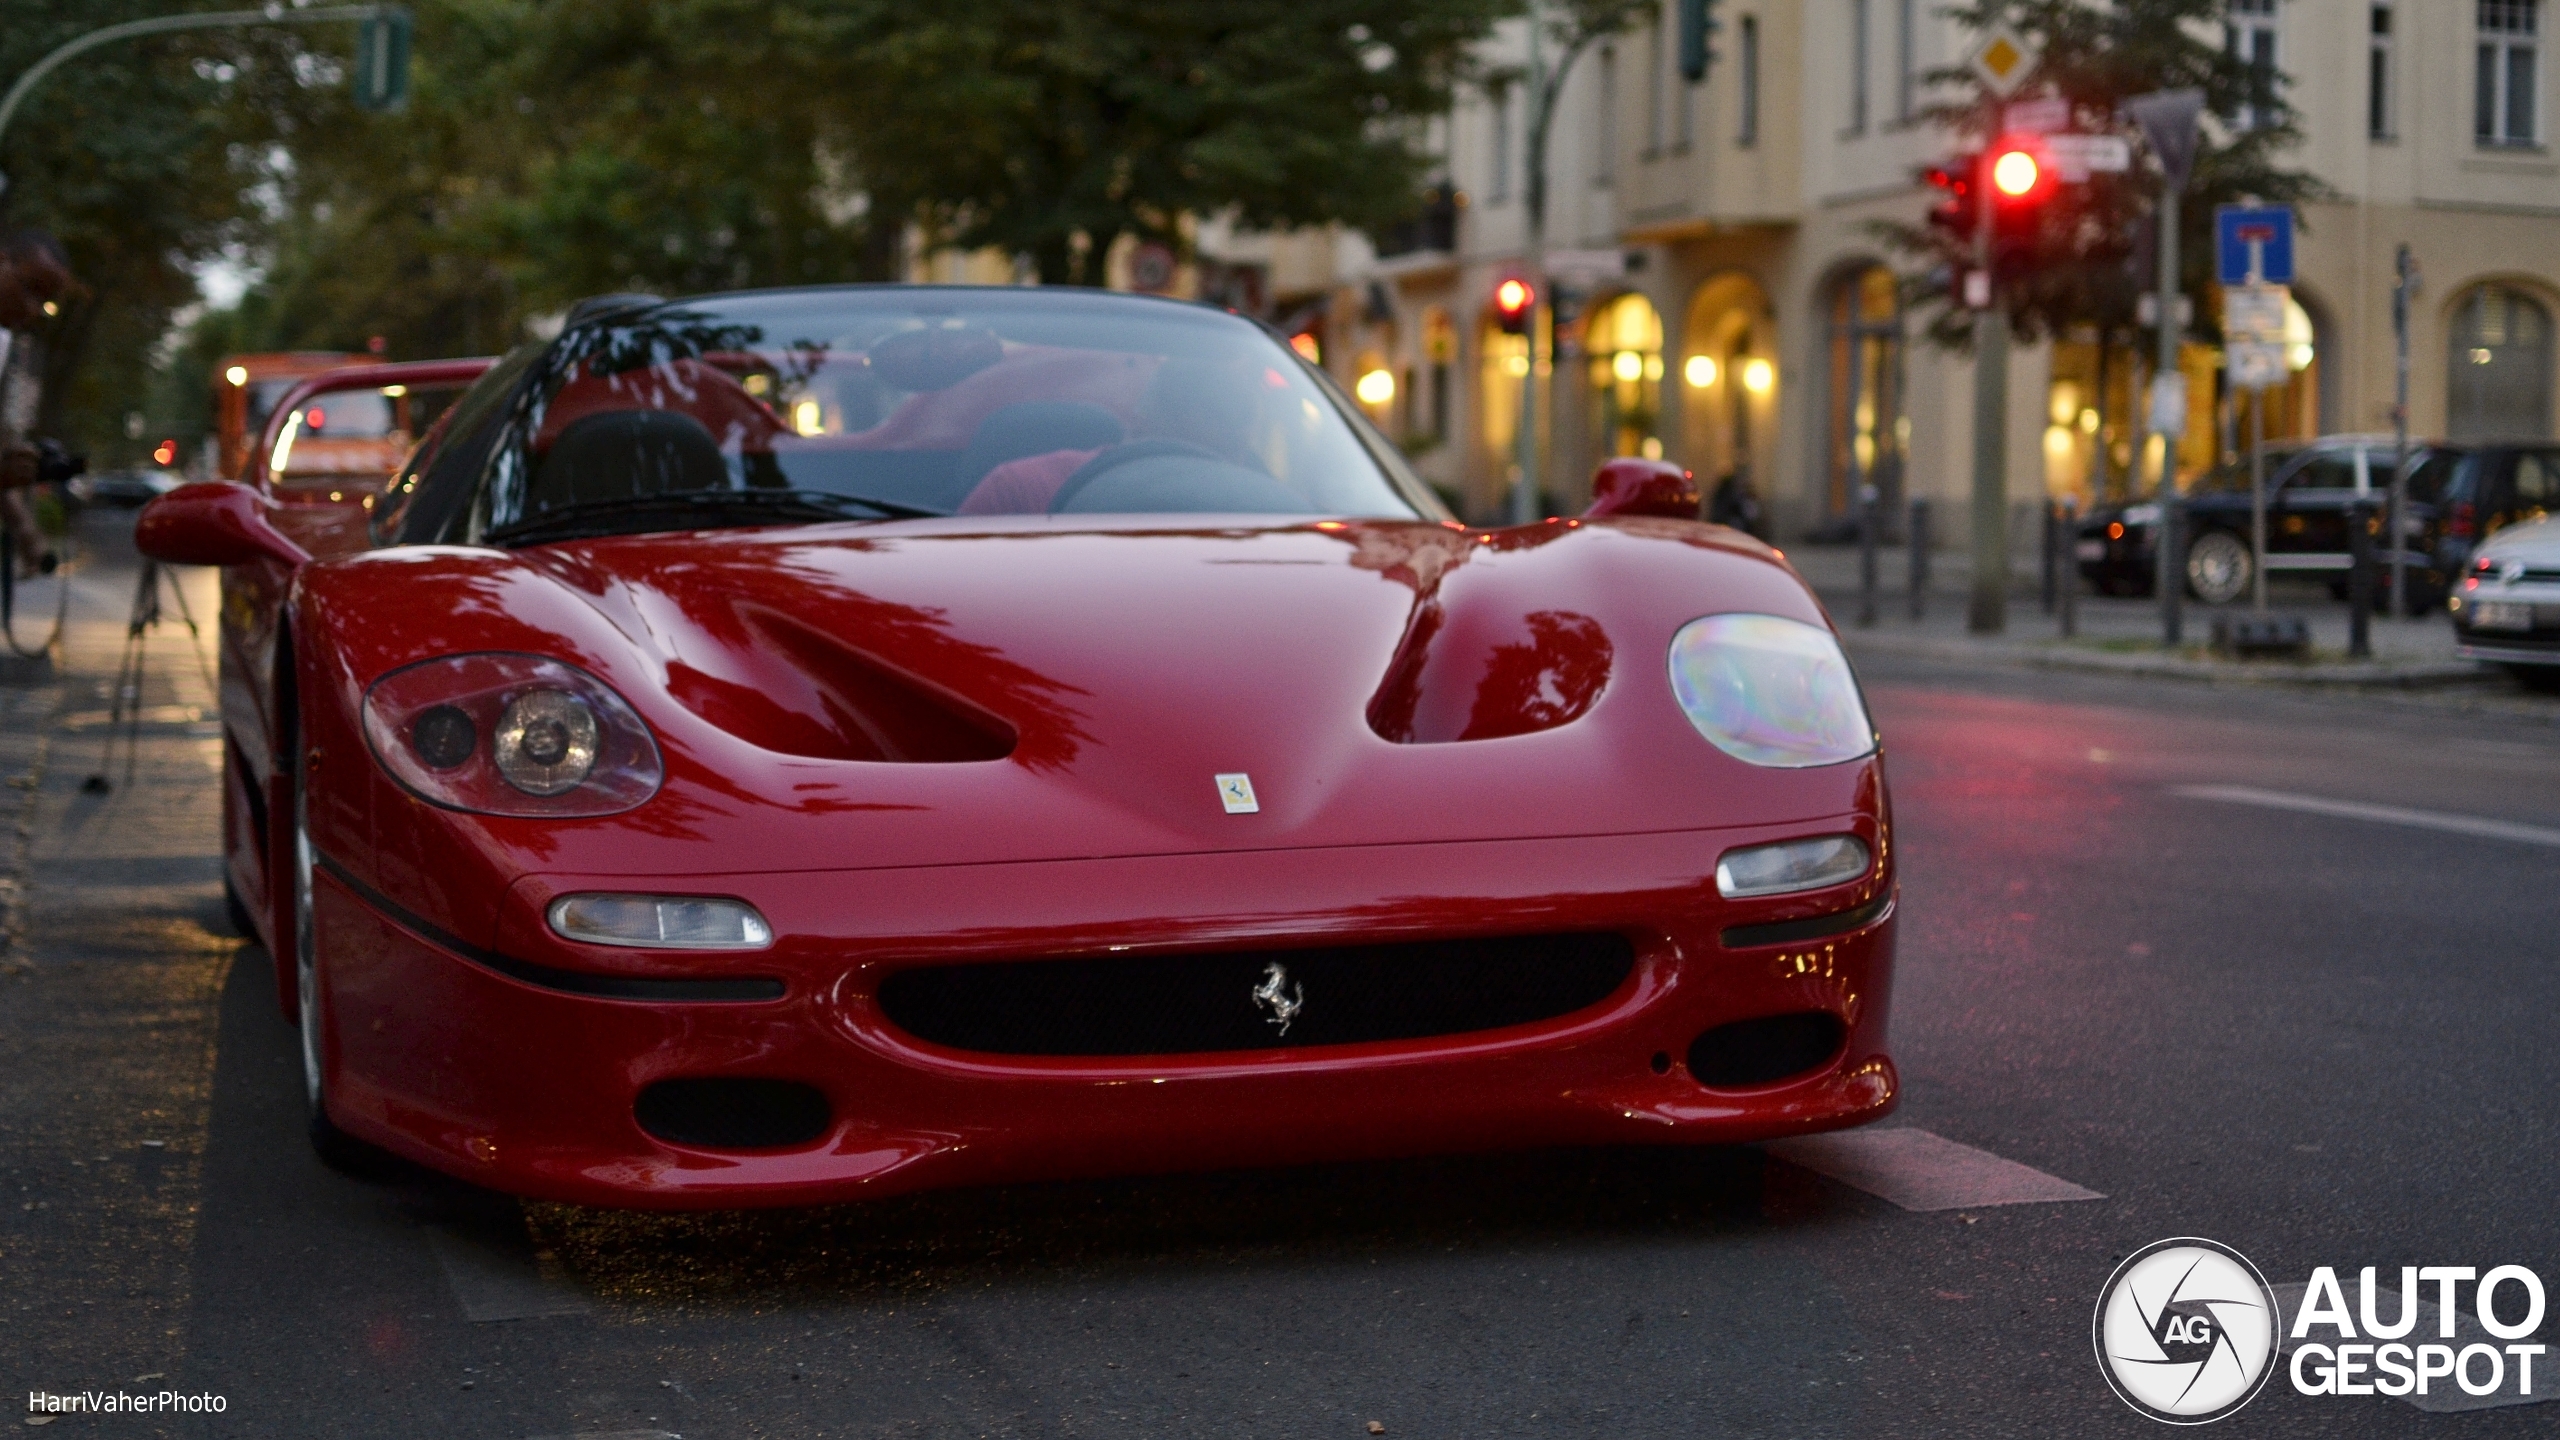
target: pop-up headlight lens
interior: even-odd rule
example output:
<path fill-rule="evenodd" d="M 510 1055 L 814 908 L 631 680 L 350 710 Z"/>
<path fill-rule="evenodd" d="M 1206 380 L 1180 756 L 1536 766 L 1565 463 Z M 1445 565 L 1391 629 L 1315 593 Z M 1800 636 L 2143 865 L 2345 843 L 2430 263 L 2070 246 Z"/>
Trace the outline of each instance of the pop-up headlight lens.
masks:
<path fill-rule="evenodd" d="M 1715 867 L 1718 892 L 1728 899 L 1757 897 L 1824 888 L 1857 879 L 1866 873 L 1870 856 L 1868 848 L 1858 837 L 1842 835 L 1756 846 L 1727 852 Z"/>
<path fill-rule="evenodd" d="M 404 788 L 435 805 L 482 814 L 563 818 L 603 816 L 632 808 L 654 795 L 663 777 L 662 761 L 650 732 L 631 707 L 595 676 L 556 660 L 524 654 L 486 653 L 450 657 L 405 667 L 374 682 L 363 704 L 363 728 L 377 760 Z"/>
<path fill-rule="evenodd" d="M 583 893 L 554 900 L 547 912 L 552 929 L 565 938 L 591 944 L 660 949 L 762 949 L 773 941 L 770 926 L 751 905 L 735 899 Z"/>
<path fill-rule="evenodd" d="M 1875 735 L 1851 673 L 1834 637 L 1822 627 L 1772 615 L 1739 613 L 1709 616 L 1690 622 L 1675 635 L 1669 656 L 1673 693 L 1695 729 L 1724 752 L 1754 765 L 1783 768 L 1822 766 L 1857 759 L 1875 750 Z"/>

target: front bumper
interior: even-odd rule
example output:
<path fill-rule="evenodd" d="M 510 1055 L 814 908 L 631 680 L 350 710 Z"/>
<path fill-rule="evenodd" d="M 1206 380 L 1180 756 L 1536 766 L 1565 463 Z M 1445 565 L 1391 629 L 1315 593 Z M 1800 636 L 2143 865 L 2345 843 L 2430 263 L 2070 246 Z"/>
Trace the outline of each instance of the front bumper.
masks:
<path fill-rule="evenodd" d="M 531 877 L 510 893 L 499 939 L 512 975 L 331 868 L 315 884 L 332 1117 L 350 1133 L 472 1182 L 527 1196 L 654 1209 L 807 1204 L 939 1186 L 1541 1146 L 1737 1142 L 1864 1123 L 1891 1112 L 1900 1089 L 1885 1043 L 1893 942 L 1891 850 L 1870 817 L 1744 830 L 690 879 L 675 889 L 746 897 L 775 922 L 777 945 L 753 956 L 680 958 L 575 947 L 538 930 L 541 906 L 572 889 L 634 889 L 631 878 Z M 881 978 L 904 966 L 970 960 L 1601 930 L 1626 936 L 1636 956 L 1627 980 L 1600 1003 L 1539 1023 L 1413 1041 L 1153 1057 L 1025 1057 L 943 1050 L 889 1025 L 876 1000 Z M 786 1149 L 730 1151 L 666 1144 L 633 1116 L 638 1093 L 658 1080 L 705 1077 L 782 1079 L 822 1090 L 834 1118 L 818 1140 Z M 1758 1089 L 1712 1090 L 1690 1078 L 1684 1058 L 1697 1035 L 1728 1022 L 1809 1012 L 1838 1017 L 1846 1040 L 1826 1063 Z M 1717 856 L 1732 846 L 1843 829 L 1861 832 L 1884 862 L 1863 881 L 1808 896 L 1745 903 L 1721 900 L 1711 878 Z M 695 1002 L 574 993 L 612 965 L 612 983 L 675 974 L 778 977 L 778 998 Z M 1827 914 L 1857 918 L 1856 928 L 1800 939 Z"/>
<path fill-rule="evenodd" d="M 2449 605 L 2457 638 L 2458 652 L 2463 658 L 2505 664 L 2560 665 L 2560 585 L 2532 582 L 2520 584 L 2484 585 L 2473 579 L 2454 595 Z M 2525 608 L 2530 617 L 2529 627 L 2480 628 L 2473 623 L 2484 605 Z"/>

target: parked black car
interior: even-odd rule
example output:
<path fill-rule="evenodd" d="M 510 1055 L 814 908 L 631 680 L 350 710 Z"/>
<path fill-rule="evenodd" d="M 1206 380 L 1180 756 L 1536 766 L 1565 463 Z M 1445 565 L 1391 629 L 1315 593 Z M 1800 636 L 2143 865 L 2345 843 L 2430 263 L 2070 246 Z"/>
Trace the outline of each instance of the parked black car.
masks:
<path fill-rule="evenodd" d="M 2522 442 L 2466 445 L 2413 441 L 2404 534 L 2413 592 L 2425 607 L 2439 604 L 2480 540 L 2519 515 L 2560 507 L 2560 444 Z M 2271 575 L 2304 572 L 2328 578 L 2332 593 L 2344 598 L 2351 564 L 2346 514 L 2359 495 L 2387 499 L 2396 452 L 2391 436 L 2326 436 L 2311 443 L 2271 449 L 2267 461 L 2268 568 Z M 2186 518 L 2188 591 L 2206 603 L 2223 604 L 2249 594 L 2253 578 L 2250 470 L 2245 460 L 2208 475 L 2182 496 Z M 2075 544 L 2079 572 L 2103 594 L 2140 595 L 2153 591 L 2159 505 L 2149 502 L 2096 509 L 2081 522 Z M 2391 563 L 2378 514 L 2373 523 L 2377 564 Z"/>

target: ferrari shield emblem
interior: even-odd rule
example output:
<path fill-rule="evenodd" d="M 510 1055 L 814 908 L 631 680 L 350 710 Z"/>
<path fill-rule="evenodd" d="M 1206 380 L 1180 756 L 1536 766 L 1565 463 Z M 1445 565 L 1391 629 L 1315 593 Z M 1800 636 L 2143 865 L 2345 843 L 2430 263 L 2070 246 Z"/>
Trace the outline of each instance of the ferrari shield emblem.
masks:
<path fill-rule="evenodd" d="M 1258 804 L 1249 775 L 1243 772 L 1218 774 L 1214 777 L 1225 812 L 1229 814 L 1249 814 L 1258 812 Z"/>

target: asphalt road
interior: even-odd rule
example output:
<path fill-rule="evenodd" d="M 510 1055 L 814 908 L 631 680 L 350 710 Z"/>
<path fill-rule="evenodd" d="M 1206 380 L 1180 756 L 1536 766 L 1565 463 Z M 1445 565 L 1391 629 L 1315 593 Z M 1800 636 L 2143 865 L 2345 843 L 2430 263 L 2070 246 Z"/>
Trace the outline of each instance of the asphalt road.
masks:
<path fill-rule="evenodd" d="M 2089 1188 L 2104 1199 L 1917 1213 L 1752 1150 L 1548 1153 L 1021 1188 L 804 1212 L 666 1218 L 518 1204 L 415 1174 L 351 1178 L 321 1168 L 300 1138 L 293 1038 L 273 1010 L 267 957 L 226 933 L 214 857 L 218 747 L 195 651 L 174 619 L 149 638 L 143 730 L 130 783 L 86 793 L 133 579 L 110 555 L 81 580 L 64 680 L 0 688 L 0 868 L 24 846 L 16 941 L 0 972 L 0 1391 L 175 1390 L 223 1396 L 222 1414 L 61 1416 L 43 1433 L 208 1436 L 1364 1436 L 1763 1436 L 2158 1434 L 2111 1395 L 2090 1355 L 2090 1308 L 2117 1258 L 2166 1235 L 2217 1238 L 2282 1282 L 2318 1266 L 2523 1264 L 2559 1281 L 2560 846 L 2460 829 L 2460 818 L 2560 828 L 2560 724 L 2318 698 L 1876 661 L 1866 675 L 1889 748 L 1905 883 L 1895 1033 L 1908 1099 L 1895 1119 Z M 2429 1415 L 2393 1399 L 2305 1399 L 2277 1380 L 2223 1432 L 2282 1436 L 2551 1434 L 2560 1404 Z M 2455 816 L 2454 829 L 2191 797 L 2195 785 Z M 212 617 L 211 576 L 185 577 L 197 616 Z"/>

